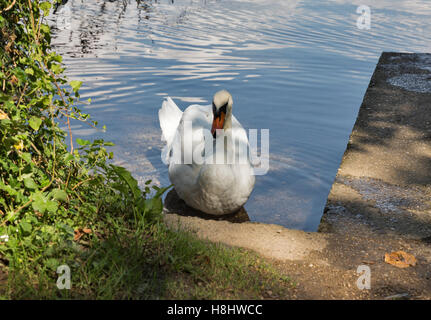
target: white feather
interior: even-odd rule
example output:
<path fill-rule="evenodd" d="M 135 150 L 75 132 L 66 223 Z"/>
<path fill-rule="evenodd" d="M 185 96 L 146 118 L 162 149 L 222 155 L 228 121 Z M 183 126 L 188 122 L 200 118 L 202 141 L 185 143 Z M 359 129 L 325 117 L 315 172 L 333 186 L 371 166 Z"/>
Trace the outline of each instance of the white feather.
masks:
<path fill-rule="evenodd" d="M 160 108 L 158 113 L 159 117 L 160 126 L 162 130 L 162 139 L 166 142 L 166 146 L 164 149 L 163 159 L 167 164 L 169 161 L 169 155 L 174 138 L 177 131 L 178 126 L 181 120 L 183 113 L 169 96 L 167 99 L 162 103 L 162 107 Z"/>
<path fill-rule="evenodd" d="M 210 163 L 210 155 L 202 154 L 204 159 L 203 163 L 197 163 L 195 157 L 190 165 L 178 162 L 184 150 L 188 148 L 194 152 L 198 148 L 202 149 L 205 143 L 203 129 L 210 131 L 213 117 L 211 104 L 207 106 L 191 105 L 183 113 L 169 97 L 163 104 L 159 112 L 159 119 L 164 139 L 167 144 L 164 150 L 164 157 L 169 165 L 169 177 L 176 190 L 177 194 L 190 206 L 207 213 L 217 215 L 227 214 L 236 211 L 242 207 L 248 199 L 254 187 L 255 179 L 252 166 L 247 155 L 246 161 L 239 163 L 214 164 Z M 236 118 L 232 114 L 232 127 L 224 132 L 229 136 L 235 144 L 246 148 L 248 153 L 248 140 L 246 132 Z M 214 139 L 210 136 L 212 143 L 214 143 L 213 152 L 216 158 L 220 155 L 224 159 L 225 155 L 233 154 L 237 160 L 240 148 L 227 147 L 222 149 L 215 148 L 216 140 L 225 138 L 221 136 Z M 192 127 L 191 132 L 183 129 L 191 123 Z M 187 134 L 193 135 L 189 138 Z"/>

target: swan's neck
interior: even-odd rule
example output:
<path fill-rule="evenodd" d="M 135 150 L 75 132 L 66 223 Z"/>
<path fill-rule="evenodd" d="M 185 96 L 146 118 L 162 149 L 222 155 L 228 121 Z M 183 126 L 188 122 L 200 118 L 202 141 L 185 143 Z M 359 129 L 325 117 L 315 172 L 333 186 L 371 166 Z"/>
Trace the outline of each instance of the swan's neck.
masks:
<path fill-rule="evenodd" d="M 233 156 L 232 152 L 233 148 L 232 133 L 232 109 L 228 108 L 226 115 L 226 116 L 223 129 L 224 129 L 224 133 L 223 137 L 224 141 L 224 154 L 225 162 L 226 164 L 233 163 Z"/>
<path fill-rule="evenodd" d="M 232 109 L 228 110 L 226 116 L 223 128 L 225 130 L 230 130 L 232 127 L 232 110 L 230 110 Z"/>

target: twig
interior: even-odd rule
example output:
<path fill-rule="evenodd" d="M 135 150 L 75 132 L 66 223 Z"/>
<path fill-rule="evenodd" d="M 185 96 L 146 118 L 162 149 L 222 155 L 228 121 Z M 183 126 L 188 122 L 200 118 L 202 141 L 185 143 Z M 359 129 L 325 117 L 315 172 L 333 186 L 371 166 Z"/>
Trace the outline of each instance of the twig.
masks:
<path fill-rule="evenodd" d="M 67 122 L 70 139 L 71 151 L 72 155 L 74 150 L 73 143 L 73 139 L 71 127 L 70 122 L 70 117 L 68 114 L 67 118 Z"/>
<path fill-rule="evenodd" d="M 54 129 L 55 125 L 54 116 L 53 111 L 51 111 L 51 121 L 53 133 L 54 133 L 53 138 L 53 162 L 52 175 L 52 179 L 56 178 L 55 177 L 55 172 L 56 166 L 55 168 L 56 162 L 56 134 Z M 51 107 L 53 107 L 52 105 Z"/>
<path fill-rule="evenodd" d="M 75 119 L 84 123 L 95 129 L 97 129 L 97 127 L 89 122 L 85 119 L 77 117 L 73 117 L 71 115 L 67 115 L 69 114 L 63 112 L 62 110 L 69 110 L 66 108 L 61 108 L 63 109 L 58 108 L 57 110 L 64 116 L 67 117 L 71 117 L 73 119 Z M 67 120 L 63 123 L 67 124 Z"/>
<path fill-rule="evenodd" d="M 37 45 L 38 43 L 38 38 L 36 32 L 34 17 L 33 12 L 31 1 L 32 0 L 28 0 L 28 2 L 30 9 L 30 15 L 32 26 L 33 35 L 35 39 L 36 43 Z"/>
<path fill-rule="evenodd" d="M 9 10 L 13 7 L 16 2 L 16 0 L 13 0 L 13 1 L 8 7 L 3 10 L 0 10 L 0 13 L 5 12 Z"/>
<path fill-rule="evenodd" d="M 75 194 L 81 202 L 81 203 L 85 203 L 84 202 L 77 192 L 75 190 L 74 192 Z"/>
<path fill-rule="evenodd" d="M 17 106 L 18 107 L 21 102 L 21 101 L 23 97 L 28 84 L 27 81 L 22 91 L 21 90 L 21 94 L 18 101 Z"/>
<path fill-rule="evenodd" d="M 48 71 L 53 79 L 53 81 L 62 100 L 65 106 L 67 105 L 64 98 L 63 94 L 56 80 L 55 76 L 52 71 L 48 68 L 44 62 L 43 63 L 45 67 Z M 71 153 L 73 153 L 74 149 L 73 144 L 73 140 L 72 133 L 70 125 L 70 115 L 66 113 L 67 114 L 62 113 L 67 117 L 68 125 L 68 127 L 70 139 L 71 147 Z"/>
<path fill-rule="evenodd" d="M 33 142 L 30 141 L 30 144 L 33 148 L 38 154 L 40 157 L 41 153 L 33 143 Z"/>
<path fill-rule="evenodd" d="M 69 182 L 69 181 L 71 174 L 72 168 L 69 168 L 69 170 L 67 178 L 65 185 L 65 188 L 63 189 L 67 190 Z"/>
<path fill-rule="evenodd" d="M 92 178 L 89 178 L 85 180 L 81 181 L 75 185 L 72 189 L 73 190 L 75 190 L 77 187 L 86 182 L 95 179 L 91 177 Z"/>

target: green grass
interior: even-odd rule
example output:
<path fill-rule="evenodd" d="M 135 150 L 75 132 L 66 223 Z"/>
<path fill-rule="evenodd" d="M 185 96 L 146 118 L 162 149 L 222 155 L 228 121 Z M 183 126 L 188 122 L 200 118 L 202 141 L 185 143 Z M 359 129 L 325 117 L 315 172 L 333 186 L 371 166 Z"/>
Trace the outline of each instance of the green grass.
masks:
<path fill-rule="evenodd" d="M 89 242 L 83 239 L 81 244 L 77 244 L 73 255 L 63 255 L 62 260 L 71 267 L 71 290 L 59 290 L 56 286 L 57 275 L 54 269 L 25 267 L 9 275 L 7 283 L 3 288 L 0 297 L 4 299 L 241 299 L 286 298 L 294 285 L 287 277 L 279 273 L 276 269 L 253 253 L 242 249 L 232 248 L 200 240 L 193 235 L 183 231 L 170 231 L 161 221 L 138 233 L 118 226 L 117 233 L 103 240 L 99 240 L 95 237 Z M 267 296 L 270 289 L 272 296 Z"/>

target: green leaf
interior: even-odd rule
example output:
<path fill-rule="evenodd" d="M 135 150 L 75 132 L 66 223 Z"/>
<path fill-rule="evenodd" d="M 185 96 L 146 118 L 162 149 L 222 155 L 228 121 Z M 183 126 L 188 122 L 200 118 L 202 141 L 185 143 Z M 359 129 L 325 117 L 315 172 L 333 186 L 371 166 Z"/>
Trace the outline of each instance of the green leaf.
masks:
<path fill-rule="evenodd" d="M 72 80 L 74 81 L 70 81 L 70 83 L 69 83 L 75 93 L 78 91 L 82 84 L 82 81 Z"/>
<path fill-rule="evenodd" d="M 43 213 L 46 211 L 47 206 L 47 202 L 48 200 L 42 193 L 38 192 L 34 194 L 33 194 L 32 198 L 33 198 L 32 206 L 34 210 Z"/>
<path fill-rule="evenodd" d="M 51 8 L 51 3 L 49 2 L 41 2 L 39 6 L 42 11 L 44 12 L 44 16 L 48 16 Z"/>
<path fill-rule="evenodd" d="M 111 166 L 120 178 L 121 178 L 127 183 L 129 187 L 132 192 L 135 201 L 142 197 L 142 193 L 140 189 L 136 180 L 132 177 L 131 173 L 124 168 L 119 166 L 111 165 Z"/>
<path fill-rule="evenodd" d="M 148 221 L 152 222 L 159 218 L 163 208 L 163 204 L 161 198 L 150 198 L 152 199 L 147 199 L 146 198 L 144 208 L 145 206 L 145 219 Z"/>
<path fill-rule="evenodd" d="M 16 212 L 14 211 L 9 211 L 8 213 L 7 211 L 6 219 L 7 221 L 11 221 L 12 222 L 16 219 L 18 215 L 14 213 Z"/>
<path fill-rule="evenodd" d="M 27 188 L 32 189 L 34 190 L 39 188 L 39 186 L 35 183 L 33 179 L 29 177 L 23 179 L 24 184 Z"/>
<path fill-rule="evenodd" d="M 48 200 L 46 203 L 46 210 L 51 213 L 55 213 L 57 211 L 58 207 L 58 203 L 59 202 L 53 201 Z"/>
<path fill-rule="evenodd" d="M 23 235 L 28 235 L 30 234 L 32 229 L 32 225 L 29 223 L 25 221 L 22 221 L 19 225 L 21 231 Z"/>
<path fill-rule="evenodd" d="M 19 193 L 16 190 L 9 185 L 5 185 L 4 183 L 0 181 L 0 190 L 2 190 L 6 192 L 10 195 L 13 196 L 15 196 Z"/>
<path fill-rule="evenodd" d="M 62 223 L 58 225 L 58 228 L 64 232 L 72 236 L 74 235 L 74 229 L 70 226 L 68 224 L 64 224 Z"/>
<path fill-rule="evenodd" d="M 89 145 L 92 143 L 88 140 L 85 140 L 78 138 L 77 137 L 76 142 L 80 145 L 82 146 Z"/>
<path fill-rule="evenodd" d="M 161 213 L 163 209 L 163 205 L 162 200 L 161 198 L 151 198 L 153 199 L 148 199 L 151 203 L 151 211 L 154 213 Z"/>
<path fill-rule="evenodd" d="M 25 73 L 32 75 L 34 75 L 34 70 L 31 68 L 27 68 L 26 70 L 25 68 Z"/>
<path fill-rule="evenodd" d="M 46 34 L 49 34 L 50 33 L 50 29 L 48 25 L 44 24 L 41 24 L 40 27 L 41 31 Z"/>
<path fill-rule="evenodd" d="M 74 159 L 74 155 L 70 153 L 66 153 L 64 156 L 64 161 L 65 161 L 68 166 L 73 159 Z"/>
<path fill-rule="evenodd" d="M 42 213 L 46 212 L 47 211 L 51 213 L 55 213 L 57 210 L 58 206 L 58 202 L 49 200 L 46 196 L 39 192 L 38 192 L 33 195 L 33 200 L 32 205 L 33 209 Z"/>
<path fill-rule="evenodd" d="M 20 156 L 23 160 L 30 164 L 31 162 L 32 164 L 32 158 L 30 153 L 26 152 L 25 153 L 21 153 Z"/>
<path fill-rule="evenodd" d="M 52 236 L 55 232 L 55 230 L 54 226 L 48 225 L 44 225 L 41 227 L 41 231 L 44 233 L 51 234 Z"/>
<path fill-rule="evenodd" d="M 51 197 L 55 200 L 62 201 L 66 201 L 67 199 L 67 193 L 63 190 L 59 189 L 55 189 L 50 192 Z"/>
<path fill-rule="evenodd" d="M 17 68 L 13 70 L 13 74 L 15 75 L 19 82 L 19 84 L 21 84 L 26 81 L 27 77 L 26 73 L 20 68 L 18 66 Z"/>
<path fill-rule="evenodd" d="M 62 58 L 61 55 L 56 54 L 55 52 L 51 52 L 50 57 L 55 61 L 60 63 L 62 62 Z"/>
<path fill-rule="evenodd" d="M 57 64 L 52 64 L 51 66 L 51 70 L 56 74 L 60 74 L 62 70 L 61 65 Z"/>
<path fill-rule="evenodd" d="M 57 269 L 60 264 L 58 260 L 54 258 L 48 258 L 45 263 L 46 267 L 54 271 L 54 270 L 58 270 Z"/>
<path fill-rule="evenodd" d="M 37 131 L 39 128 L 42 122 L 42 119 L 41 119 L 37 117 L 34 116 L 30 118 L 29 123 L 30 127 L 34 130 Z"/>

